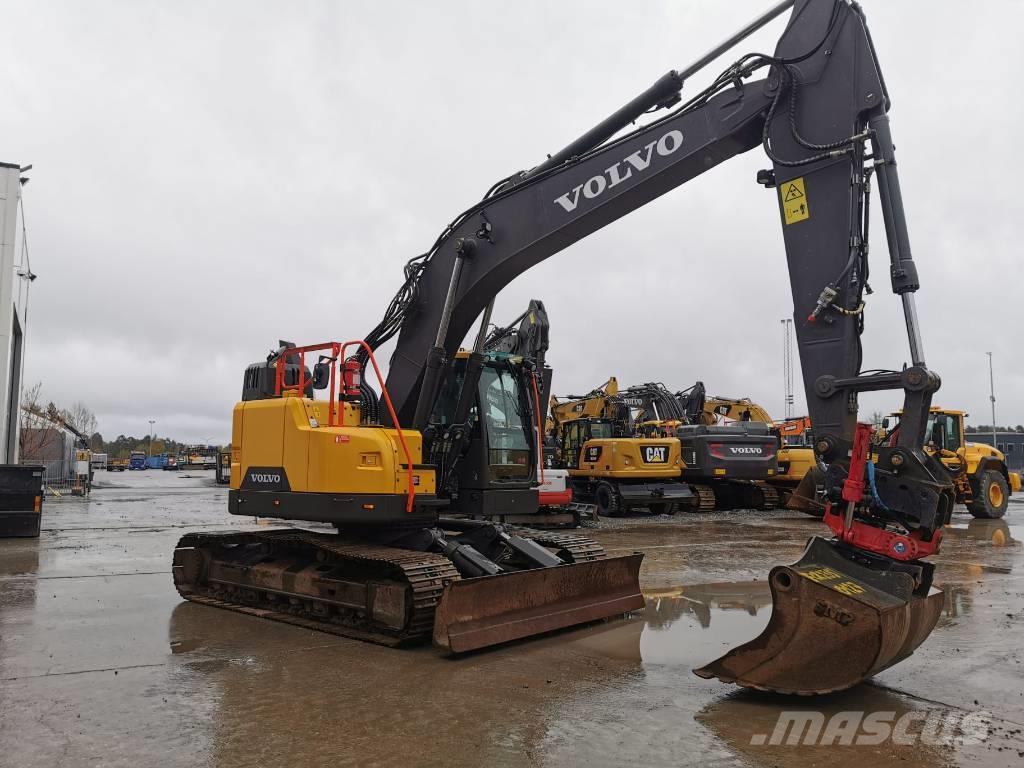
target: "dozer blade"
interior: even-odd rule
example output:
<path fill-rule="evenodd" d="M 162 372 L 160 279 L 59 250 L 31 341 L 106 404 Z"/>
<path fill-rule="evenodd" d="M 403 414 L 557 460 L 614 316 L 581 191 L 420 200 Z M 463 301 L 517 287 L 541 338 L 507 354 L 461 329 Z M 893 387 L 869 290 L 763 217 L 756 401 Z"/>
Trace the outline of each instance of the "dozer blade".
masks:
<path fill-rule="evenodd" d="M 639 584 L 639 570 L 643 554 L 624 556 L 455 581 L 447 583 L 436 611 L 433 636 L 435 645 L 456 653 L 460 653 L 626 613 L 643 608 L 644 601 Z"/>
<path fill-rule="evenodd" d="M 772 569 L 769 579 L 774 608 L 768 626 L 760 636 L 696 671 L 698 676 L 751 688 L 788 694 L 811 695 L 844 690 L 908 657 L 931 633 L 943 608 L 943 591 L 929 586 L 924 596 L 913 593 L 913 578 L 905 572 L 882 572 L 870 570 L 837 554 L 831 543 L 815 536 L 799 562 Z"/>

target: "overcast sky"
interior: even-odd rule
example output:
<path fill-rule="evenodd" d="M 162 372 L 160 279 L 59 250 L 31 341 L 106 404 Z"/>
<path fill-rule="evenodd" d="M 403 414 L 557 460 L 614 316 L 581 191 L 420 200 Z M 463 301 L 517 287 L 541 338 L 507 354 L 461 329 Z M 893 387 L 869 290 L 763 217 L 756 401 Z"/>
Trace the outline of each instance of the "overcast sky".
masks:
<path fill-rule="evenodd" d="M 403 262 L 428 247 L 442 227 L 501 177 L 535 164 L 636 95 L 667 70 L 684 66 L 768 5 L 768 0 L 677 0 L 658 3 L 518 2 L 8 2 L 4 1 L 4 106 L 0 111 L 0 161 L 35 164 L 25 195 L 34 282 L 28 331 L 26 381 L 43 381 L 44 396 L 63 405 L 79 399 L 94 408 L 104 437 L 146 434 L 150 418 L 161 436 L 226 443 L 244 369 L 285 337 L 301 343 L 365 335 L 376 323 L 400 282 Z M 971 410 L 974 423 L 989 421 L 987 357 L 994 351 L 999 423 L 1024 423 L 1024 361 L 1017 352 L 1024 309 L 1018 299 L 1022 107 L 1015 76 L 1024 6 L 1008 0 L 977 3 L 862 0 L 894 104 L 891 115 L 911 237 L 923 285 L 918 297 L 926 361 L 944 380 L 936 402 Z M 656 379 L 681 389 L 700 377 L 712 393 L 751 397 L 783 415 L 782 327 L 792 308 L 775 198 L 753 182 L 767 160 L 756 150 L 726 163 L 557 255 L 517 279 L 497 301 L 495 319 L 512 319 L 533 296 L 544 299 L 551 317 L 555 393 L 586 391 L 614 374 L 626 384 Z M 899 303 L 888 290 L 885 238 L 878 217 L 872 232 L 876 292 L 868 302 L 864 368 L 898 368 L 909 356 Z M 771 49 L 784 23 L 780 19 L 687 85 L 691 94 L 742 52 Z M 862 399 L 865 412 L 898 407 L 897 392 Z"/>

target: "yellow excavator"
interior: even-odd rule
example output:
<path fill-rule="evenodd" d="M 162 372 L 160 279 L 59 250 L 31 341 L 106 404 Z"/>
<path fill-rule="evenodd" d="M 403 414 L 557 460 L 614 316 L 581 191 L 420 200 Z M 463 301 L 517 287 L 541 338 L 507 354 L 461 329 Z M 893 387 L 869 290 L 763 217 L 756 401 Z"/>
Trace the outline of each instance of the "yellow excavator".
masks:
<path fill-rule="evenodd" d="M 943 464 L 923 450 L 929 406 L 941 380 L 925 363 L 914 297 L 921 284 L 910 246 L 889 119 L 889 97 L 860 5 L 846 0 L 783 0 L 683 71 L 671 71 L 604 121 L 530 170 L 505 175 L 451 221 L 427 250 L 406 263 L 403 282 L 377 325 L 361 341 L 279 345 L 244 373 L 242 397 L 233 414 L 228 512 L 239 516 L 325 523 L 337 533 L 288 527 L 227 533 L 202 532 L 185 535 L 174 552 L 173 579 L 182 597 L 208 605 L 392 645 L 427 638 L 456 653 L 633 611 L 643 604 L 638 578 L 641 555 L 611 557 L 585 536 L 520 529 L 473 518 L 482 510 L 536 510 L 539 446 L 537 372 L 521 357 L 484 349 L 494 297 L 517 276 L 566 247 L 740 153 L 762 146 L 772 165 L 756 175 L 777 207 L 789 269 L 800 359 L 818 455 L 831 471 L 824 489 L 830 538 L 811 537 L 799 562 L 770 571 L 773 613 L 764 634 L 694 672 L 698 675 L 758 689 L 811 695 L 845 689 L 907 657 L 930 635 L 944 605 L 931 562 L 953 507 L 952 481 Z M 909 364 L 870 374 L 859 370 L 866 293 L 869 195 L 876 187 L 889 244 L 886 271 L 904 312 Z M 904 409 L 895 443 L 871 450 L 857 419 L 857 392 L 902 390 Z M 790 8 L 792 13 L 772 55 L 753 53 L 740 57 L 702 89 L 682 94 L 684 81 Z M 262 311 L 311 312 L 311 306 L 278 282 L 266 297 L 251 297 Z M 385 382 L 373 353 L 397 336 Z M 464 117 L 486 107 L 471 98 L 452 113 Z M 478 320 L 480 330 L 465 357 L 456 354 Z M 346 294 L 365 289 L 357 282 L 336 291 L 342 313 Z M 369 261 L 380 265 L 388 254 L 371 253 Z"/>

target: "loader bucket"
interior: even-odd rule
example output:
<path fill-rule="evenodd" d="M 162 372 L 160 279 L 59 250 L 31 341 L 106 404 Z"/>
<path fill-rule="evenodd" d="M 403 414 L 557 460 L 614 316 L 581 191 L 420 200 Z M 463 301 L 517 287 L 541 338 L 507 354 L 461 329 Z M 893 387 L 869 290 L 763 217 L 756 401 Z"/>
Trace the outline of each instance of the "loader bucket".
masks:
<path fill-rule="evenodd" d="M 773 568 L 769 578 L 774 607 L 768 626 L 760 636 L 696 671 L 697 676 L 751 688 L 787 694 L 809 695 L 845 690 L 906 658 L 927 638 L 937 622 L 944 604 L 942 590 L 929 587 L 926 595 L 913 594 L 913 579 L 906 573 L 885 573 L 883 579 L 862 567 L 829 552 L 830 542 L 814 537 L 799 563 Z"/>
<path fill-rule="evenodd" d="M 639 584 L 639 570 L 643 554 L 625 556 L 448 582 L 436 610 L 433 636 L 435 645 L 459 653 L 627 613 L 645 607 Z"/>

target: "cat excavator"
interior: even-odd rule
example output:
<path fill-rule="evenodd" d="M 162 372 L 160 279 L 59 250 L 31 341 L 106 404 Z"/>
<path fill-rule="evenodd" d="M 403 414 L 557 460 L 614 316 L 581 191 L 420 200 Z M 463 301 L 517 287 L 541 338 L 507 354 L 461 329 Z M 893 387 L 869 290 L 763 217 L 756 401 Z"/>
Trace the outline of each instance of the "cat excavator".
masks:
<path fill-rule="evenodd" d="M 279 346 L 244 373 L 242 398 L 233 411 L 229 514 L 329 524 L 338 531 L 295 529 L 187 533 L 174 551 L 173 579 L 182 596 L 199 603 L 381 643 L 398 644 L 432 636 L 436 645 L 456 653 L 625 613 L 644 604 L 637 579 L 641 555 L 608 557 L 596 543 L 574 534 L 545 533 L 446 515 L 536 507 L 537 432 L 526 396 L 539 377 L 526 361 L 484 349 L 494 297 L 515 277 L 588 235 L 737 155 L 761 146 L 772 165 L 756 175 L 777 204 L 791 284 L 800 361 L 817 453 L 830 470 L 825 489 L 830 537 L 811 537 L 799 562 L 774 567 L 768 577 L 774 609 L 765 633 L 696 671 L 696 675 L 755 688 L 807 695 L 842 690 L 909 656 L 933 630 L 944 602 L 927 557 L 937 551 L 953 505 L 949 473 L 923 449 L 929 406 L 940 378 L 926 366 L 914 297 L 920 285 L 908 234 L 888 115 L 890 100 L 862 9 L 850 0 L 783 0 L 683 70 L 670 72 L 608 118 L 528 171 L 508 174 L 453 219 L 429 248 L 406 264 L 403 283 L 380 321 L 363 339 Z M 868 278 L 868 213 L 871 193 L 876 187 L 888 245 L 890 286 L 902 303 L 910 359 L 885 371 L 861 372 L 861 340 Z M 893 443 L 869 452 L 870 428 L 857 422 L 859 392 L 890 389 L 904 392 L 901 429 Z M 744 54 L 701 89 L 682 94 L 685 81 L 786 10 L 792 12 L 773 52 Z M 386 379 L 382 382 L 374 352 L 397 336 Z M 471 98 L 452 114 L 462 120 L 486 106 Z M 479 317 L 479 333 L 465 358 L 456 354 Z"/>
<path fill-rule="evenodd" d="M 691 487 L 680 479 L 684 468 L 679 441 L 666 435 L 642 435 L 635 433 L 632 411 L 638 402 L 628 390 L 620 390 L 616 377 L 612 378 L 585 395 L 550 399 L 551 420 L 550 439 L 554 442 L 558 466 L 565 467 L 571 479 L 575 497 L 593 502 L 599 516 L 616 516 L 639 506 L 655 514 L 671 514 L 681 508 L 689 509 L 697 504 L 700 498 Z"/>

